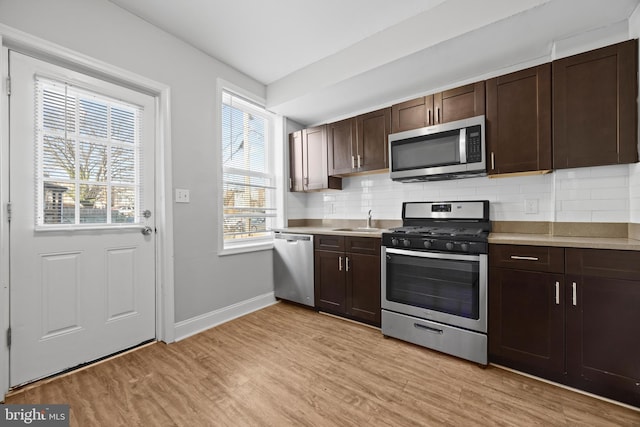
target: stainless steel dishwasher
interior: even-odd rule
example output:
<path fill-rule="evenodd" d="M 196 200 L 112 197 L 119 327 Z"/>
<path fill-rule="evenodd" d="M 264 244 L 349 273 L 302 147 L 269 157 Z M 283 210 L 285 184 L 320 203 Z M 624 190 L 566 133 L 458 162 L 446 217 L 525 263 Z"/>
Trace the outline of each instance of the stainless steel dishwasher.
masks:
<path fill-rule="evenodd" d="M 295 234 L 283 232 L 275 232 L 274 273 L 275 296 L 278 298 L 314 307 L 314 266 L 313 235 Z"/>

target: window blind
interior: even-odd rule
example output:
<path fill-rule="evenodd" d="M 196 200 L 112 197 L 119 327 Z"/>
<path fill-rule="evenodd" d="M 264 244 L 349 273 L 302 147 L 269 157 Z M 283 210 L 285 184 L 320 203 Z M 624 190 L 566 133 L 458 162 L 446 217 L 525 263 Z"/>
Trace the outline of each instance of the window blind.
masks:
<path fill-rule="evenodd" d="M 223 233 L 225 246 L 271 237 L 272 221 L 277 215 L 275 204 L 275 174 L 273 168 L 273 152 L 269 138 L 271 123 L 268 114 L 262 109 L 224 90 L 222 96 L 222 134 L 221 155 L 222 167 Z"/>
<path fill-rule="evenodd" d="M 89 90 L 46 78 L 37 77 L 35 82 L 36 128 L 36 180 L 36 226 L 48 227 L 70 225 L 94 225 L 140 223 L 139 209 L 142 196 L 141 179 L 141 108 Z"/>

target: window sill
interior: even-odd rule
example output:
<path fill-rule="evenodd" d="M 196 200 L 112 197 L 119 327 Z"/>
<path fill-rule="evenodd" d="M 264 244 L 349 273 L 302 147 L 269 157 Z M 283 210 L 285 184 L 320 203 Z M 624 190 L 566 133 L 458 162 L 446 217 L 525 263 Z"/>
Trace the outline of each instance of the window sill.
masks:
<path fill-rule="evenodd" d="M 272 250 L 274 246 L 272 240 L 260 242 L 235 245 L 234 246 L 225 248 L 221 250 L 218 255 L 221 256 L 225 256 L 246 253 L 262 251 L 268 250 Z"/>

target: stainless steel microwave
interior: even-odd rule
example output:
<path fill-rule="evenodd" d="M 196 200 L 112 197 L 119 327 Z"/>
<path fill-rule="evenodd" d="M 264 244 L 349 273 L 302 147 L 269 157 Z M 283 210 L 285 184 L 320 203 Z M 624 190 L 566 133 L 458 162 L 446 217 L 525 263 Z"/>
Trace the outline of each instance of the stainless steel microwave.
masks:
<path fill-rule="evenodd" d="M 457 121 L 397 133 L 389 135 L 390 179 L 397 181 L 409 182 L 452 179 L 481 176 L 486 175 L 485 131 L 485 117 L 483 115 Z"/>

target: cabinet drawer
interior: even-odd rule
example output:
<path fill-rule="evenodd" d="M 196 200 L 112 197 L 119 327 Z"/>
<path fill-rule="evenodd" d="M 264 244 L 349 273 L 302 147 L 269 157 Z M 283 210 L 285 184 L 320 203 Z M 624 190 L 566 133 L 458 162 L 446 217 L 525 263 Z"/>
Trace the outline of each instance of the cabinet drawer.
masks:
<path fill-rule="evenodd" d="M 571 274 L 598 277 L 604 277 L 617 279 L 636 280 L 640 277 L 640 252 L 602 249 L 588 249 L 566 248 L 566 270 L 567 274 Z"/>
<path fill-rule="evenodd" d="M 490 245 L 489 254 L 489 261 L 491 266 L 497 267 L 535 271 L 540 271 L 558 273 L 564 273 L 564 248 L 537 246 L 515 245 Z"/>
<path fill-rule="evenodd" d="M 345 251 L 347 252 L 367 254 L 376 255 L 380 255 L 381 240 L 380 238 L 358 237 L 345 237 Z"/>
<path fill-rule="evenodd" d="M 337 235 L 316 235 L 314 239 L 314 248 L 317 250 L 342 251 L 344 251 L 345 247 L 345 237 Z"/>

